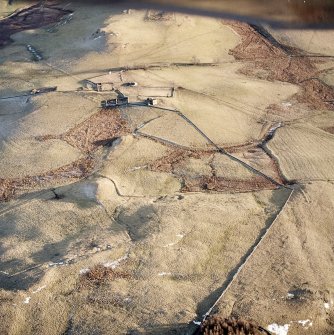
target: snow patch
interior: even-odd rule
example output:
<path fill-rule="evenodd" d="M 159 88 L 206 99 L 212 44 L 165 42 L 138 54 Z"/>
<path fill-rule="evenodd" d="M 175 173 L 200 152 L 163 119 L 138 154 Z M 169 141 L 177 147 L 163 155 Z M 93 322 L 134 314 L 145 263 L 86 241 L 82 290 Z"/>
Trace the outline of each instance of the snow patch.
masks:
<path fill-rule="evenodd" d="M 283 325 L 279 325 L 275 323 L 272 324 L 267 326 L 268 330 L 274 334 L 279 335 L 287 335 L 290 325 L 288 324 Z"/>
<path fill-rule="evenodd" d="M 64 265 L 66 264 L 62 261 L 60 262 L 51 262 L 47 265 L 50 267 L 59 266 Z"/>
<path fill-rule="evenodd" d="M 157 276 L 167 276 L 172 274 L 169 272 L 162 272 L 157 274 L 159 275 Z"/>
<path fill-rule="evenodd" d="M 44 285 L 40 287 L 33 291 L 32 290 L 32 294 L 33 292 L 34 294 L 39 292 L 45 288 L 46 288 L 46 285 Z"/>
<path fill-rule="evenodd" d="M 103 264 L 104 266 L 109 268 L 114 269 L 120 265 L 120 263 L 128 258 L 128 254 L 127 254 L 122 257 L 114 261 L 105 263 Z"/>
<path fill-rule="evenodd" d="M 181 241 L 181 239 L 185 236 L 182 234 L 176 234 L 176 236 L 178 239 L 178 241 L 169 243 L 163 246 L 165 247 L 169 247 L 175 245 Z"/>
<path fill-rule="evenodd" d="M 79 273 L 82 274 L 88 273 L 89 272 L 89 268 L 82 268 L 84 269 L 80 269 Z"/>
<path fill-rule="evenodd" d="M 324 305 L 325 309 L 329 309 L 330 308 L 330 304 L 326 302 L 325 304 L 324 302 Z"/>
<path fill-rule="evenodd" d="M 199 321 L 193 321 L 194 324 L 199 326 L 200 324 L 201 326 L 201 322 Z"/>
<path fill-rule="evenodd" d="M 136 166 L 128 170 L 130 172 L 136 171 L 137 170 L 144 169 L 148 167 L 148 165 L 143 165 L 141 166 Z"/>
<path fill-rule="evenodd" d="M 297 321 L 298 323 L 299 324 L 300 324 L 305 328 L 307 329 L 313 325 L 313 322 L 309 319 L 305 320 L 301 320 Z"/>
<path fill-rule="evenodd" d="M 296 296 L 294 294 L 290 293 L 287 294 L 287 299 L 292 299 Z"/>
<path fill-rule="evenodd" d="M 23 302 L 24 304 L 28 304 L 30 301 L 31 297 L 26 297 L 24 301 Z"/>
<path fill-rule="evenodd" d="M 179 242 L 171 242 L 173 243 L 169 243 L 165 245 L 163 246 L 165 247 L 169 247 L 177 244 Z"/>

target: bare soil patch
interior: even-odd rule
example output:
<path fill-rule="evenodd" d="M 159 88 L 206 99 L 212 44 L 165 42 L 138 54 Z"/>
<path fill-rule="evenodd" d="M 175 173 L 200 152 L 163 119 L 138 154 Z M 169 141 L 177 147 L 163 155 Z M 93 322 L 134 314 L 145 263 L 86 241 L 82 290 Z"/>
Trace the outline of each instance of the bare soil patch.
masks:
<path fill-rule="evenodd" d="M 55 5 L 49 4 L 49 5 L 38 3 L 38 4 L 25 8 L 18 10 L 11 15 L 1 20 L 0 21 L 0 47 L 3 47 L 11 42 L 10 36 L 15 33 L 26 30 L 39 28 L 45 26 L 58 22 L 63 16 L 72 13 L 72 11 L 59 8 Z"/>
<path fill-rule="evenodd" d="M 314 58 L 304 56 L 301 50 L 279 44 L 278 42 L 274 45 L 252 27 L 248 24 L 236 22 L 227 23 L 241 36 L 242 43 L 229 52 L 238 60 L 246 60 L 251 61 L 239 71 L 245 75 L 259 77 L 259 71 L 265 72 L 267 80 L 272 81 L 276 80 L 299 85 L 302 91 L 296 96 L 298 102 L 306 103 L 311 109 L 321 109 L 321 108 L 334 110 L 334 106 L 330 101 L 334 101 L 334 89 L 318 78 L 319 72 L 316 67 Z"/>

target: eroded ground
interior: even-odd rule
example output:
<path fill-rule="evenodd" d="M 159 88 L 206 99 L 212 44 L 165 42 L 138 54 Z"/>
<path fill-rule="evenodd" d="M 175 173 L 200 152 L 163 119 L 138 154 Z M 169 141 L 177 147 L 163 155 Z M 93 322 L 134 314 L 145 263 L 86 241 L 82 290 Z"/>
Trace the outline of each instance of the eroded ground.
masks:
<path fill-rule="evenodd" d="M 333 64 L 328 47 L 312 56 L 312 45 L 304 47 L 308 32 L 302 33 L 299 44 L 295 34 L 276 32 L 275 38 L 259 28 L 240 23 L 178 14 L 131 10 L 114 6 L 70 6 L 45 26 L 19 26 L 12 32 L 12 21 L 6 26 L 12 42 L 0 50 L 0 236 L 1 240 L 0 289 L 0 333 L 9 334 L 194 334 L 205 313 L 238 316 L 255 320 L 274 334 L 332 334 L 334 328 L 333 215 L 334 117 Z M 100 101 L 115 97 L 117 89 L 129 97 L 130 105 L 111 109 L 100 107 Z M 115 92 L 87 90 L 84 80 L 97 78 L 103 82 L 112 82 Z M 31 89 L 58 86 L 55 92 L 31 94 Z M 34 22 L 33 15 L 41 15 L 38 7 L 22 12 Z M 144 104 L 146 97 L 156 97 L 158 104 L 150 107 Z M 31 46 L 44 57 L 37 59 L 26 46 Z"/>

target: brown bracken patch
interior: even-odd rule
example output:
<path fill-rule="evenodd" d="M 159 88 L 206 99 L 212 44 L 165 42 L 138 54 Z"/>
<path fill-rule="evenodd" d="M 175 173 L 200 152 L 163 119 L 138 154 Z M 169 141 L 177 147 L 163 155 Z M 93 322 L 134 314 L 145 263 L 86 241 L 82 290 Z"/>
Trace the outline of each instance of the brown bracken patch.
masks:
<path fill-rule="evenodd" d="M 65 15 L 72 13 L 72 11 L 59 8 L 53 5 L 48 5 L 44 3 L 38 3 L 38 4 L 25 8 L 18 10 L 11 15 L 1 20 L 0 21 L 0 47 L 9 44 L 11 41 L 10 36 L 15 33 L 26 30 L 30 29 L 34 29 L 56 23 Z"/>
<path fill-rule="evenodd" d="M 215 175 L 215 171 L 212 165 L 210 165 L 212 172 L 212 176 L 204 175 L 196 177 L 186 175 L 185 173 L 179 174 L 175 168 L 180 163 L 188 158 L 200 159 L 206 157 L 213 157 L 214 152 L 210 151 L 194 151 L 178 149 L 174 149 L 169 151 L 166 155 L 152 162 L 148 167 L 152 171 L 172 173 L 174 175 L 178 177 L 182 180 L 182 185 L 181 192 L 193 192 L 214 191 L 218 192 L 229 191 L 241 192 L 248 191 L 266 189 L 275 189 L 277 186 L 269 180 L 254 173 L 254 176 L 246 180 L 228 179 Z M 282 182 L 279 172 L 274 162 L 272 160 L 272 167 L 277 173 L 277 178 L 278 182 Z"/>
<path fill-rule="evenodd" d="M 329 133 L 334 134 L 334 126 L 330 126 L 332 127 L 328 127 L 322 128 L 323 130 Z"/>
<path fill-rule="evenodd" d="M 100 264 L 95 266 L 87 272 L 81 275 L 79 281 L 78 288 L 80 289 L 96 287 L 114 280 L 119 278 L 123 278 L 127 279 L 131 276 L 128 273 L 114 270 L 114 269 L 106 267 Z"/>
<path fill-rule="evenodd" d="M 234 318 L 225 318 L 218 316 L 211 316 L 206 320 L 202 323 L 199 334 L 202 335 L 256 335 L 271 334 L 263 328 L 259 326 L 254 322 L 241 319 L 238 320 Z"/>
<path fill-rule="evenodd" d="M 126 120 L 121 115 L 120 111 L 117 109 L 101 109 L 101 110 L 80 124 L 71 129 L 60 137 L 62 139 L 71 145 L 78 148 L 84 152 L 89 153 L 97 149 L 102 144 L 116 137 L 119 137 L 129 133 L 129 129 Z"/>
<path fill-rule="evenodd" d="M 7 201 L 13 197 L 15 193 L 14 181 L 8 179 L 4 179 L 0 178 L 0 201 Z"/>
<path fill-rule="evenodd" d="M 240 192 L 261 190 L 262 189 L 275 189 L 277 186 L 268 180 L 263 177 L 255 176 L 248 180 L 240 180 L 236 179 L 230 180 L 222 177 L 212 176 L 202 176 L 198 178 L 184 178 L 184 184 L 181 190 L 183 192 L 189 192 L 212 191 L 220 192 L 227 191 Z"/>
<path fill-rule="evenodd" d="M 301 18 L 303 23 L 317 23 L 320 27 L 322 23 L 331 22 L 334 14 L 333 5 L 332 1 L 311 1 L 305 4 L 305 0 L 297 0 L 293 1 L 289 1 L 288 6 L 292 11 L 293 13 L 297 14 L 297 16 Z"/>
<path fill-rule="evenodd" d="M 263 36 L 251 26 L 245 23 L 233 22 L 227 22 L 240 36 L 243 41 L 230 52 L 236 59 L 250 61 L 239 72 L 249 76 L 259 76 L 259 70 L 263 77 L 263 72 L 266 72 L 266 79 L 271 81 L 276 80 L 298 85 L 301 89 L 296 98 L 298 102 L 307 104 L 311 109 L 320 109 L 324 108 L 334 110 L 334 106 L 330 101 L 334 101 L 334 90 L 318 78 L 319 72 L 316 67 L 314 58 L 303 55 L 301 50 L 294 48 L 282 45 L 277 42 L 270 41 Z"/>
<path fill-rule="evenodd" d="M 28 176 L 21 178 L 14 178 L 0 179 L 0 201 L 8 201 L 14 197 L 18 191 L 39 186 L 47 186 L 51 183 L 56 181 L 59 183 L 66 181 L 74 181 L 86 177 L 91 174 L 95 166 L 94 160 L 90 157 L 85 157 L 73 162 L 69 164 L 42 174 L 34 176 Z"/>
<path fill-rule="evenodd" d="M 95 161 L 89 154 L 93 152 L 100 146 L 107 145 L 116 138 L 130 132 L 126 121 L 121 115 L 118 109 L 107 110 L 109 109 L 103 109 L 98 112 L 89 118 L 60 136 L 49 135 L 37 136 L 36 139 L 40 141 L 46 141 L 52 139 L 62 139 L 71 145 L 80 149 L 87 156 L 69 164 L 36 176 L 28 176 L 21 178 L 16 178 L 0 179 L 0 201 L 7 201 L 13 198 L 18 191 L 21 190 L 38 186 L 49 186 L 56 182 L 58 183 L 78 180 L 86 177 L 92 173 L 95 167 Z"/>
<path fill-rule="evenodd" d="M 125 119 L 121 115 L 119 110 L 115 109 L 111 110 L 103 109 L 97 113 L 62 135 L 58 136 L 50 135 L 39 136 L 35 139 L 42 141 L 46 141 L 52 139 L 61 139 L 83 151 L 87 156 L 67 165 L 61 167 L 36 176 L 27 176 L 22 178 L 0 179 L 0 201 L 7 201 L 13 198 L 19 190 L 41 186 L 50 186 L 50 184 L 55 182 L 59 183 L 63 182 L 74 181 L 86 177 L 92 173 L 95 167 L 95 160 L 89 155 L 100 146 L 108 144 L 112 140 L 129 132 L 128 126 Z"/>
<path fill-rule="evenodd" d="M 175 165 L 180 162 L 186 159 L 187 158 L 195 158 L 199 159 L 205 156 L 212 154 L 212 152 L 206 151 L 195 151 L 179 149 L 174 149 L 176 150 L 171 150 L 164 156 L 156 160 L 149 165 L 149 169 L 153 171 L 162 172 L 169 172 L 169 173 L 173 172 L 174 166 Z"/>
<path fill-rule="evenodd" d="M 65 141 L 69 144 L 79 149 L 86 154 L 91 153 L 99 147 L 109 143 L 109 142 L 118 137 L 128 134 L 130 131 L 127 123 L 118 109 L 102 109 L 84 121 L 61 135 L 49 135 L 37 136 L 36 139 L 42 141 L 46 141 L 52 139 L 60 139 Z"/>

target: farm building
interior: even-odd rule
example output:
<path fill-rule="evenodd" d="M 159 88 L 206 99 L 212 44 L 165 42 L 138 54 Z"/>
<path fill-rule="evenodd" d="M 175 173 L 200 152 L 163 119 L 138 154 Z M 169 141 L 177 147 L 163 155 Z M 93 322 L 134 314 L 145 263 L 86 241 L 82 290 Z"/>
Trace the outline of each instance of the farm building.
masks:
<path fill-rule="evenodd" d="M 101 107 L 104 108 L 109 108 L 121 106 L 127 105 L 129 102 L 129 98 L 125 96 L 120 96 L 122 97 L 112 98 L 114 99 L 105 100 L 101 101 Z"/>
<path fill-rule="evenodd" d="M 146 99 L 146 104 L 149 106 L 153 106 L 157 105 L 158 101 L 157 99 L 149 97 L 149 98 Z"/>
<path fill-rule="evenodd" d="M 111 91 L 113 90 L 115 86 L 119 86 L 122 82 L 119 73 L 117 72 L 111 73 L 113 72 L 109 72 L 108 74 L 88 79 L 84 81 L 84 86 L 88 89 L 100 92 L 103 91 Z"/>
<path fill-rule="evenodd" d="M 114 83 L 107 83 L 95 82 L 91 80 L 85 80 L 85 84 L 84 86 L 88 89 L 100 92 L 101 91 L 112 91 L 114 87 L 113 84 Z"/>

